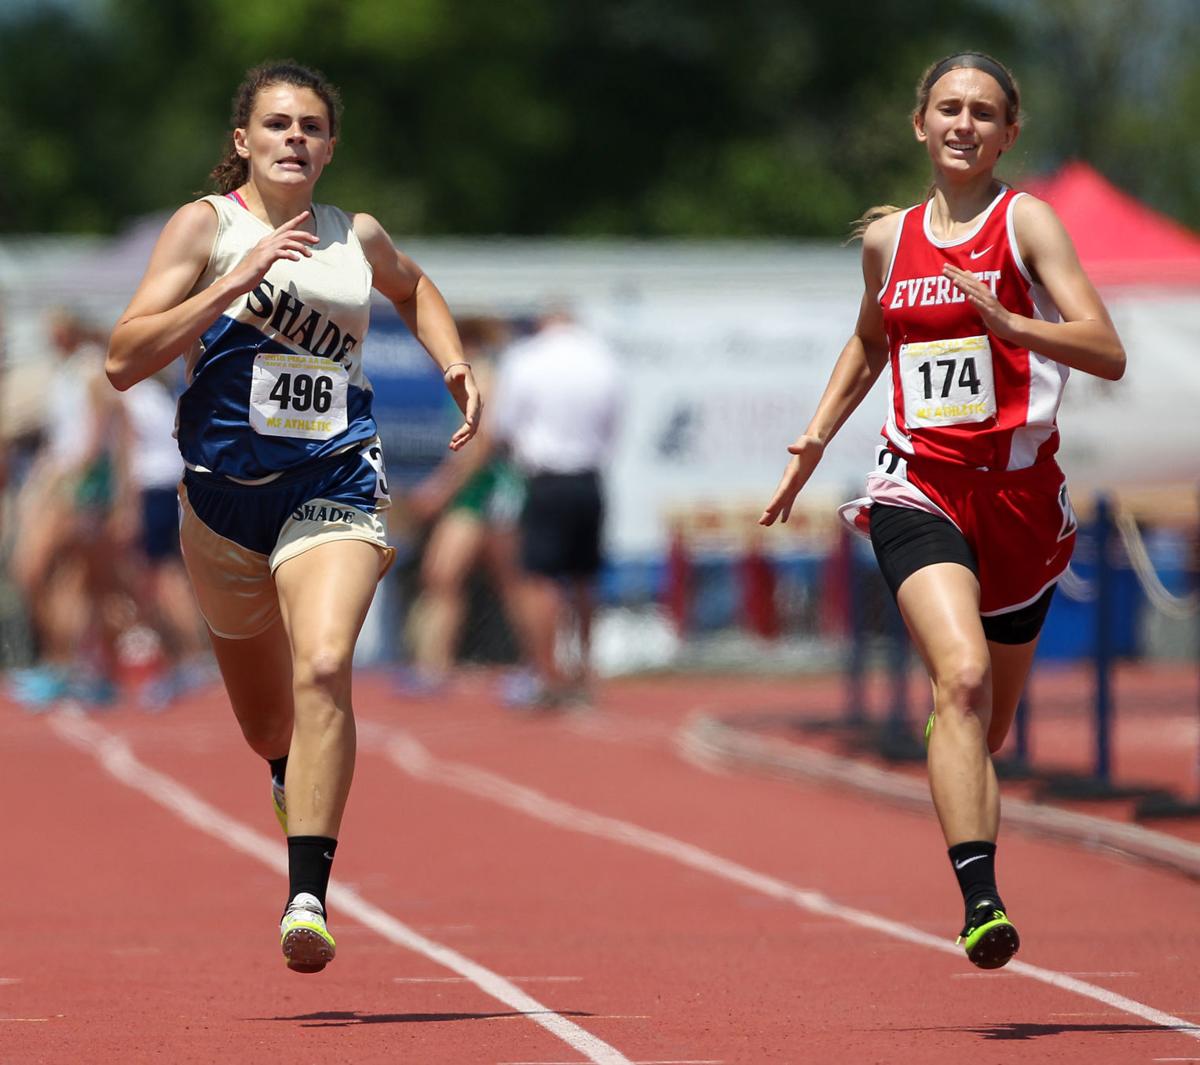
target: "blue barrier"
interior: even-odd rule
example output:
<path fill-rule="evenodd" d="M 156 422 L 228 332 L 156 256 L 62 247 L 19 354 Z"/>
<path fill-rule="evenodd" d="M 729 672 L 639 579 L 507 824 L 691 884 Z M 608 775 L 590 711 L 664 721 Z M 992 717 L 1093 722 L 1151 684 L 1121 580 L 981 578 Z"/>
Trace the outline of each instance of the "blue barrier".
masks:
<path fill-rule="evenodd" d="M 1112 519 L 1110 501 L 1103 495 L 1097 498 L 1094 525 L 1095 551 L 1097 557 L 1094 630 L 1095 758 L 1093 777 L 1107 784 L 1111 775 L 1111 673 L 1114 655 L 1112 625 L 1113 612 Z"/>

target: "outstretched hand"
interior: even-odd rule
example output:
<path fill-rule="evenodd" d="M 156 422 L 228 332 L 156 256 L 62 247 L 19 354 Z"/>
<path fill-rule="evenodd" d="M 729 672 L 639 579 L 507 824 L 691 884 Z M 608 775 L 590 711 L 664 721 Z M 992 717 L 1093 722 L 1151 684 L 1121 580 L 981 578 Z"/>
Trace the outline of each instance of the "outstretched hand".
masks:
<path fill-rule="evenodd" d="M 450 450 L 458 451 L 475 436 L 479 426 L 483 405 L 483 401 L 471 370 L 464 362 L 450 368 L 446 374 L 447 387 L 466 420 L 453 435 L 449 443 Z"/>
<path fill-rule="evenodd" d="M 823 454 L 825 444 L 814 437 L 804 435 L 786 449 L 793 456 L 788 464 L 772 498 L 759 520 L 759 525 L 770 526 L 778 519 L 783 523 L 787 522 L 797 496 L 813 473 Z"/>

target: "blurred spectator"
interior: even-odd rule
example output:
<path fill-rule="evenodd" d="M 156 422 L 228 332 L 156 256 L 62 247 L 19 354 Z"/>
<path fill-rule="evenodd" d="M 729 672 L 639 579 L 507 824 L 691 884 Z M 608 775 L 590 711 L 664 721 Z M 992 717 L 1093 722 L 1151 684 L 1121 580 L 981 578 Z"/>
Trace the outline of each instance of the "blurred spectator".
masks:
<path fill-rule="evenodd" d="M 190 689 L 216 676 L 204 631 L 181 558 L 177 488 L 184 467 L 173 435 L 177 400 L 169 384 L 171 368 L 138 382 L 119 396 L 123 406 L 128 456 L 127 468 L 132 490 L 131 506 L 122 513 L 118 535 L 123 543 L 135 549 L 130 553 L 136 561 L 128 580 L 144 623 L 152 628 L 164 660 L 165 670 L 142 689 L 141 699 L 146 708 L 161 708 Z"/>
<path fill-rule="evenodd" d="M 527 692 L 513 692 L 511 701 L 547 708 L 587 696 L 595 579 L 600 567 L 603 514 L 602 471 L 613 451 L 620 398 L 618 363 L 606 344 L 562 311 L 543 316 L 534 335 L 513 345 L 503 359 L 490 413 L 494 434 L 508 443 L 517 466 L 526 477 L 526 497 L 520 521 L 524 626 L 535 682 Z M 568 602 L 573 606 L 578 628 L 579 661 L 569 674 L 560 667 L 556 654 L 558 633 Z"/>
<path fill-rule="evenodd" d="M 403 686 L 421 693 L 439 688 L 455 663 L 466 610 L 466 582 L 478 561 L 484 562 L 519 646 L 522 642 L 516 524 L 523 496 L 520 478 L 508 461 L 497 453 L 485 421 L 471 449 L 450 454 L 405 500 L 411 514 L 420 521 L 433 523 L 422 558 L 419 595 L 410 620 L 413 667 Z M 496 318 L 461 318 L 458 323 L 463 349 L 486 400 L 491 390 L 493 358 L 510 337 L 505 324 Z"/>
<path fill-rule="evenodd" d="M 125 488 L 119 453 L 122 412 L 118 398 L 103 376 L 103 347 L 78 317 L 60 309 L 49 318 L 49 335 L 57 363 L 45 374 L 44 438 L 17 500 L 11 576 L 24 597 L 40 661 L 38 666 L 9 675 L 14 697 L 37 707 L 71 694 L 91 702 L 108 702 L 113 697 L 117 636 L 124 624 L 114 592 L 119 575 L 111 520 Z"/>
<path fill-rule="evenodd" d="M 46 365 L 41 359 L 10 363 L 0 353 L 0 469 L 0 497 L 5 493 L 14 494 L 23 483 L 44 438 L 44 427 L 46 384 Z M 0 534 L 8 535 L 12 531 L 0 514 Z M 3 324 L 0 320 L 0 335 Z"/>

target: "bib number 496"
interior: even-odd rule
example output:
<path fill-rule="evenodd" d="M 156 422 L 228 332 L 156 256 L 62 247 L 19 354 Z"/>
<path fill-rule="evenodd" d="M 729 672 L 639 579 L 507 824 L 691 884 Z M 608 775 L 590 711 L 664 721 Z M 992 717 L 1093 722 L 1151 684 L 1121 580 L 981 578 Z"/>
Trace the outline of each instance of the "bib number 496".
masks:
<path fill-rule="evenodd" d="M 311 410 L 321 414 L 329 412 L 332 403 L 333 389 L 333 379 L 324 375 L 309 376 L 305 375 L 294 376 L 286 372 L 280 374 L 268 397 L 278 403 L 280 410 L 291 410 L 302 412 Z"/>
<path fill-rule="evenodd" d="M 289 352 L 260 352 L 255 358 L 251 379 L 249 414 L 251 426 L 259 435 L 317 440 L 328 440 L 345 431 L 348 424 L 348 371 L 344 366 L 321 357 Z"/>

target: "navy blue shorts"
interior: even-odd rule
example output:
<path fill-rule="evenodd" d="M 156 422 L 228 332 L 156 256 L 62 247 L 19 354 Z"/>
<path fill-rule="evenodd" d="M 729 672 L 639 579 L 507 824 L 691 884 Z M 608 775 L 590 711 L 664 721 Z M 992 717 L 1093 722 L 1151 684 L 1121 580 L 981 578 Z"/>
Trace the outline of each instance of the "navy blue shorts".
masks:
<path fill-rule="evenodd" d="M 202 616 L 214 634 L 225 639 L 246 639 L 260 634 L 279 621 L 280 612 L 274 574 L 278 567 L 301 554 L 332 541 L 363 540 L 379 549 L 381 577 L 396 555 L 387 542 L 386 527 L 377 512 L 388 505 L 381 453 L 376 443 L 363 448 L 308 466 L 263 485 L 242 485 L 219 477 L 187 471 L 180 490 L 182 554 Z"/>
<path fill-rule="evenodd" d="M 350 521 L 350 515 L 343 516 L 327 504 L 332 503 L 372 514 L 388 504 L 381 460 L 378 467 L 370 462 L 369 447 L 350 451 L 284 474 L 267 484 L 245 485 L 220 476 L 187 470 L 183 478 L 188 500 L 196 516 L 212 531 L 256 553 L 269 555 L 274 551 L 285 524 L 291 519 L 327 522 Z M 307 513 L 304 508 L 314 500 L 324 501 L 325 514 Z"/>

